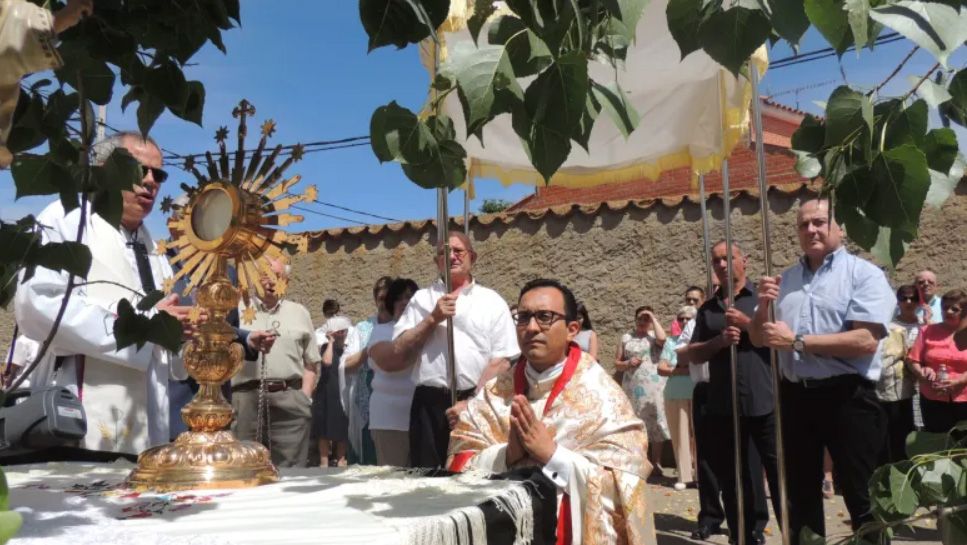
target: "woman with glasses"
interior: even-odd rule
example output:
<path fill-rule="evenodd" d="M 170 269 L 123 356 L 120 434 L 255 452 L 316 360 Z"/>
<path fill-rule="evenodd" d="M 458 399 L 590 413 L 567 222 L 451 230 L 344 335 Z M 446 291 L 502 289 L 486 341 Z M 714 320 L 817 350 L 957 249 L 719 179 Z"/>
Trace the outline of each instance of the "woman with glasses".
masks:
<path fill-rule="evenodd" d="M 577 343 L 582 350 L 590 355 L 596 362 L 598 359 L 598 340 L 596 332 L 593 330 L 592 325 L 587 309 L 583 303 L 578 303 L 577 309 L 578 313 L 578 321 L 581 325 L 581 329 L 574 339 L 574 342 Z M 516 311 L 515 307 L 512 312 Z"/>
<path fill-rule="evenodd" d="M 669 336 L 666 341 L 659 360 L 657 372 L 668 379 L 663 392 L 667 419 L 677 468 L 677 481 L 674 486 L 675 490 L 684 490 L 689 483 L 693 483 L 695 471 L 693 464 L 695 457 L 694 433 L 691 417 L 694 384 L 689 374 L 689 365 L 678 366 L 676 349 L 679 345 L 679 336 Z M 692 306 L 683 306 L 678 312 L 676 319 L 680 330 L 696 315 L 696 308 Z"/>
<path fill-rule="evenodd" d="M 887 441 L 880 459 L 881 463 L 892 463 L 905 459 L 905 444 L 907 435 L 914 430 L 914 420 L 913 401 L 916 380 L 912 370 L 905 363 L 906 355 L 919 334 L 921 324 L 917 314 L 921 299 L 915 285 L 902 285 L 896 291 L 898 310 L 882 348 L 882 372 L 876 388 L 877 396 L 887 415 Z"/>
<path fill-rule="evenodd" d="M 666 341 L 666 333 L 654 315 L 650 306 L 641 306 L 635 312 L 635 329 L 631 332 L 623 335 L 616 354 L 615 366 L 623 388 L 629 398 L 636 413 L 646 424 L 649 447 L 649 458 L 655 469 L 652 473 L 656 478 L 662 474 L 660 460 L 664 442 L 670 438 L 665 413 L 663 393 L 666 379 L 658 374 L 657 363 L 662 348 Z"/>
<path fill-rule="evenodd" d="M 967 342 L 967 291 L 956 289 L 945 293 L 941 299 L 942 322 L 925 326 L 920 333 L 908 356 L 912 369 L 920 382 L 921 410 L 926 431 L 945 434 L 959 421 L 967 420 Z"/>

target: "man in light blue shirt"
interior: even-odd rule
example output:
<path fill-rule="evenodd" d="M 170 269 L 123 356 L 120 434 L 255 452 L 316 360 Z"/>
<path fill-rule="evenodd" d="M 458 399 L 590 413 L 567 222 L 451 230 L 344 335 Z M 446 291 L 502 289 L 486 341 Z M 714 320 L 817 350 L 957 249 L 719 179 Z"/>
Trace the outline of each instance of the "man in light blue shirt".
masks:
<path fill-rule="evenodd" d="M 937 294 L 938 288 L 938 284 L 936 274 L 928 268 L 916 274 L 915 280 L 924 306 L 917 310 L 917 315 L 920 319 L 922 323 L 938 323 L 942 321 L 943 317 L 943 312 L 941 308 L 941 297 Z M 925 320 L 925 308 L 930 308 L 930 316 Z"/>
<path fill-rule="evenodd" d="M 778 277 L 762 277 L 758 287 L 759 305 L 749 334 L 754 344 L 777 349 L 783 376 L 781 395 L 788 488 L 791 538 L 796 545 L 804 525 L 822 536 L 825 532 L 822 490 L 824 448 L 828 449 L 833 460 L 835 479 L 843 493 L 854 529 L 871 520 L 868 484 L 886 436 L 886 416 L 877 399 L 874 385 L 881 372 L 880 349 L 894 313 L 895 297 L 882 271 L 876 265 L 848 253 L 843 246 L 843 231 L 830 214 L 828 200 L 808 200 L 801 204 L 797 219 L 798 236 L 804 257 Z M 775 305 L 776 322 L 768 322 L 768 306 Z"/>

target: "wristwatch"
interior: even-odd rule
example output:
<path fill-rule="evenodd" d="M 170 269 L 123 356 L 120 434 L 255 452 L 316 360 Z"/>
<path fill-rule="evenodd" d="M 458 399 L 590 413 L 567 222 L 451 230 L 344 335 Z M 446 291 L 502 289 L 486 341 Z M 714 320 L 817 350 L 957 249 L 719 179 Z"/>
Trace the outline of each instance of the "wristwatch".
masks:
<path fill-rule="evenodd" d="M 802 334 L 797 334 L 794 339 L 792 346 L 793 350 L 798 353 L 802 354 L 805 349 L 804 342 L 804 338 Z"/>

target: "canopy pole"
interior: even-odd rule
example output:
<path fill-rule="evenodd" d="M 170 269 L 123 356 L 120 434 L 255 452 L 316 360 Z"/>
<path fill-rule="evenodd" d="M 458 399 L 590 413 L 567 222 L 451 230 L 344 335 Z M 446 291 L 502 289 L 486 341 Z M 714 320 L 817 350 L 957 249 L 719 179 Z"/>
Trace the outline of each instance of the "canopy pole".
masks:
<path fill-rule="evenodd" d="M 771 249 L 771 241 L 767 179 L 764 151 L 761 106 L 758 93 L 759 77 L 757 68 L 750 62 L 750 71 L 753 102 L 753 120 L 755 135 L 755 147 L 757 162 L 757 175 L 758 179 L 762 237 L 763 243 L 765 276 L 772 276 Z M 775 431 L 778 466 L 781 536 L 783 545 L 791 545 L 784 445 L 782 423 L 781 397 L 780 392 L 781 376 L 776 349 L 770 347 L 770 360 L 773 382 L 773 393 L 775 409 Z M 768 305 L 769 321 L 775 322 L 775 312 L 774 305 Z"/>
<path fill-rule="evenodd" d="M 451 250 L 449 240 L 449 227 L 448 196 L 446 188 L 438 188 L 438 232 L 440 236 L 442 254 L 444 258 L 444 264 L 443 278 L 447 295 L 453 291 L 450 269 L 451 265 Z M 446 321 L 447 341 L 447 368 L 448 382 L 450 391 L 451 405 L 455 405 L 457 401 L 457 381 L 454 342 L 453 317 L 448 317 Z"/>
<path fill-rule="evenodd" d="M 707 202 L 705 180 L 705 174 L 699 175 L 700 206 L 700 210 L 702 218 L 702 230 L 705 272 L 706 278 L 706 291 L 707 297 L 711 297 L 713 294 L 712 270 L 711 265 L 709 223 L 707 211 Z"/>
<path fill-rule="evenodd" d="M 470 218 L 470 206 L 469 187 L 466 187 L 463 192 L 464 202 L 464 231 L 465 235 L 469 238 L 470 234 L 470 228 L 469 224 Z"/>
<path fill-rule="evenodd" d="M 738 536 L 734 536 L 735 542 L 739 545 L 745 545 L 746 541 L 744 493 L 742 474 L 742 446 L 741 442 L 737 371 L 737 348 L 736 344 L 730 344 L 731 393 L 732 399 L 732 410 L 734 454 L 735 490 L 738 517 L 737 526 Z M 726 269 L 727 277 L 724 283 L 727 304 L 727 308 L 733 308 L 735 300 L 735 291 L 733 275 L 733 239 L 731 225 L 731 202 L 728 158 L 722 162 L 723 205 L 726 252 Z"/>

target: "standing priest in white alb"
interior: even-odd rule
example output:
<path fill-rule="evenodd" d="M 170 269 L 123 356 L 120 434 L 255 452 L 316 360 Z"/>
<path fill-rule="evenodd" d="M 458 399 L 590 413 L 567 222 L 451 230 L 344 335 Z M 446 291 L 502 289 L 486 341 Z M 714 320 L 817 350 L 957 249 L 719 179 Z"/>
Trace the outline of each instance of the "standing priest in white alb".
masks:
<path fill-rule="evenodd" d="M 132 290 L 142 293 L 161 288 L 165 280 L 174 275 L 165 257 L 157 254 L 154 241 L 143 222 L 152 209 L 167 174 L 161 169 L 162 157 L 158 145 L 134 133 L 118 133 L 94 146 L 94 164 L 103 163 L 117 147 L 125 147 L 141 165 L 144 177 L 141 185 L 123 192 L 123 212 L 120 229 L 116 229 L 97 214 L 89 212 L 82 240 L 91 250 L 93 259 L 87 278 L 72 293 L 62 321 L 47 357 L 32 378 L 34 387 L 56 384 L 73 390 L 82 401 L 87 417 L 87 433 L 77 446 L 39 454 L 34 458 L 97 460 L 109 460 L 120 454 L 132 456 L 151 446 L 168 441 L 168 380 L 172 367 L 183 368 L 178 356 L 150 342 L 139 349 L 134 346 L 117 349 L 113 330 L 118 302 L 124 297 L 136 303 L 137 297 Z M 18 288 L 15 300 L 17 321 L 26 336 L 36 339 L 46 339 L 66 292 L 68 274 L 38 267 L 34 276 Z M 59 201 L 48 206 L 37 218 L 38 223 L 48 227 L 42 230 L 44 242 L 75 241 L 80 219 L 80 208 L 66 213 Z M 177 307 L 177 297 L 173 294 L 158 303 L 151 312 L 164 310 L 178 318 L 187 326 L 187 307 Z"/>

